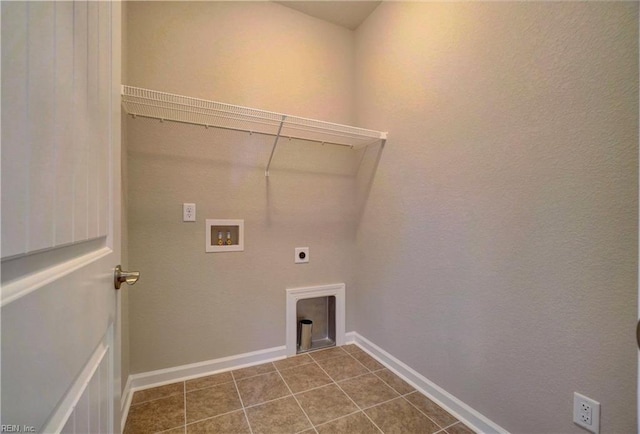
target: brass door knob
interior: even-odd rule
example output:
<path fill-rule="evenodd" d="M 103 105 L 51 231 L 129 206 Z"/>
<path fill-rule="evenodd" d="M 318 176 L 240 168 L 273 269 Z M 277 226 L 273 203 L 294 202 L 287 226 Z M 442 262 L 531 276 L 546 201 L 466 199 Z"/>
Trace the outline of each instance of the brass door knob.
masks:
<path fill-rule="evenodd" d="M 122 283 L 126 282 L 128 285 L 132 285 L 136 283 L 140 276 L 140 272 L 136 271 L 123 271 L 120 265 L 116 265 L 114 273 L 114 286 L 116 290 L 120 289 Z"/>

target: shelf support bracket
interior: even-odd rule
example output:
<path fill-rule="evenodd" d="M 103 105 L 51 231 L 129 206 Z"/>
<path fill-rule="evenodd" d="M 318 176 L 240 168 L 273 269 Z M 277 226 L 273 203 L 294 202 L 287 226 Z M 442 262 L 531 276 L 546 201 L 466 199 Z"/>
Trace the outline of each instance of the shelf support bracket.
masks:
<path fill-rule="evenodd" d="M 269 177 L 269 170 L 275 150 L 282 131 L 283 125 L 286 119 L 286 115 L 283 115 L 278 130 L 277 134 L 275 138 L 273 146 L 268 162 L 265 172 L 265 177 Z"/>

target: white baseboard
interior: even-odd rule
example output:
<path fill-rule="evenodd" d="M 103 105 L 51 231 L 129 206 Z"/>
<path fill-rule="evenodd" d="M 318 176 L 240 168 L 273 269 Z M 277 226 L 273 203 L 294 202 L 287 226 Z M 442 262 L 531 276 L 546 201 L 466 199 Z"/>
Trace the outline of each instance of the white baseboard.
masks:
<path fill-rule="evenodd" d="M 345 333 L 345 344 L 351 344 L 355 343 L 355 341 L 357 333 L 352 331 L 350 332 Z"/>
<path fill-rule="evenodd" d="M 122 429 L 124 429 L 132 399 L 133 393 L 137 391 L 191 379 L 255 365 L 286 358 L 286 346 L 280 346 L 247 353 L 180 366 L 131 375 L 128 379 L 123 392 L 121 401 L 122 411 Z"/>
<path fill-rule="evenodd" d="M 459 420 L 477 432 L 491 434 L 507 434 L 509 432 L 474 409 L 429 380 L 407 365 L 356 332 L 350 332 L 346 334 L 346 342 L 353 342 L 412 386 L 446 410 Z"/>

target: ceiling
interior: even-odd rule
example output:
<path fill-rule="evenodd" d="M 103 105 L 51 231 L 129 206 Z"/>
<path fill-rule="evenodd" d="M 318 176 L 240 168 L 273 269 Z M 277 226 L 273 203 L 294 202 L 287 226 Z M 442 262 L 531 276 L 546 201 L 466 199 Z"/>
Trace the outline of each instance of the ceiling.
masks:
<path fill-rule="evenodd" d="M 294 9 L 306 14 L 347 28 L 351 30 L 355 30 L 373 11 L 382 1 L 344 1 L 275 1 L 275 2 L 287 7 Z"/>

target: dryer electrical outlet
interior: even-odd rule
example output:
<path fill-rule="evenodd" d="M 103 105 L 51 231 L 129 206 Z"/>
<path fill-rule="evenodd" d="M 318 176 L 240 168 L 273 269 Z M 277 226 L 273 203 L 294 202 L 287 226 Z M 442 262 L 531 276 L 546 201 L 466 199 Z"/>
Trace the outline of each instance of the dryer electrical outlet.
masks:
<path fill-rule="evenodd" d="M 296 247 L 295 250 L 294 263 L 298 264 L 301 263 L 308 263 L 309 261 L 309 247 Z"/>

